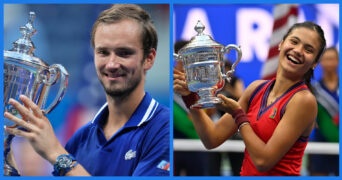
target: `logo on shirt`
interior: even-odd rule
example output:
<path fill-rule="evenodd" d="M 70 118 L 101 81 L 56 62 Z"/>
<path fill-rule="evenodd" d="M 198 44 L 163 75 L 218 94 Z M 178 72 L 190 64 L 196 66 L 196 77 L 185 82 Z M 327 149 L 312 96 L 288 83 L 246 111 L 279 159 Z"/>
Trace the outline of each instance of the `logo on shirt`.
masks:
<path fill-rule="evenodd" d="M 170 171 L 170 163 L 167 161 L 163 160 L 158 164 L 157 168 L 168 171 Z"/>
<path fill-rule="evenodd" d="M 277 108 L 273 108 L 273 110 L 269 117 L 269 118 L 274 119 L 277 113 Z"/>
<path fill-rule="evenodd" d="M 125 156 L 125 160 L 131 160 L 131 159 L 136 157 L 136 151 L 133 151 L 131 148 L 130 150 L 126 152 Z"/>

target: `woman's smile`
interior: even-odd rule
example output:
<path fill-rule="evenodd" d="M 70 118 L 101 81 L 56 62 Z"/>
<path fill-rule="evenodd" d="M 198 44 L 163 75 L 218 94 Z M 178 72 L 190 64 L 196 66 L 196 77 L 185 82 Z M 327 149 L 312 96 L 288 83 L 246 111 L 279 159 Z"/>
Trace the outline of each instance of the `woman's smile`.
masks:
<path fill-rule="evenodd" d="M 286 56 L 288 60 L 294 64 L 302 64 L 302 61 L 292 55 L 288 55 Z"/>

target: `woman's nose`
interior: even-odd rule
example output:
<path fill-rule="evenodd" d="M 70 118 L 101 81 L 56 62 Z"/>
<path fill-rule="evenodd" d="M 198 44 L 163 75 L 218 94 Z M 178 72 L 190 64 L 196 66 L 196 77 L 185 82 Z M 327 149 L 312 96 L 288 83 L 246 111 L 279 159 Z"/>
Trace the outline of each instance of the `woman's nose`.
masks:
<path fill-rule="evenodd" d="M 304 47 L 302 45 L 297 45 L 294 49 L 294 53 L 295 51 L 296 55 L 301 56 L 303 55 Z"/>

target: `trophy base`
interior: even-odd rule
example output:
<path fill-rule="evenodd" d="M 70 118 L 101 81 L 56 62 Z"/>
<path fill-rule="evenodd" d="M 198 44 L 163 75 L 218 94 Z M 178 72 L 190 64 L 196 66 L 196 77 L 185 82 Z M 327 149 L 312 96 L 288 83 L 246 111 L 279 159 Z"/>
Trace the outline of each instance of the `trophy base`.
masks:
<path fill-rule="evenodd" d="M 9 156 L 9 154 L 11 150 L 11 143 L 13 139 L 16 136 L 5 133 L 4 146 L 4 165 L 3 163 L 4 176 L 20 176 L 20 175 L 17 169 L 9 163 L 10 159 L 14 157 Z"/>
<path fill-rule="evenodd" d="M 219 98 L 215 97 L 209 97 L 211 98 L 207 98 L 203 100 L 200 99 L 198 102 L 193 105 L 190 106 L 191 109 L 204 109 L 215 108 L 215 105 L 220 103 L 223 101 Z"/>

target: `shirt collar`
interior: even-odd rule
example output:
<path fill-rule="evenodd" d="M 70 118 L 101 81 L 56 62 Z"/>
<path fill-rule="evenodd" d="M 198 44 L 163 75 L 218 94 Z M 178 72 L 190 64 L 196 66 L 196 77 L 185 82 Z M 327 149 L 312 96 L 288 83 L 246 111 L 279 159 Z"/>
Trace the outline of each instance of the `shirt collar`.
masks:
<path fill-rule="evenodd" d="M 151 97 L 149 93 L 146 92 L 143 99 L 140 103 L 137 108 L 129 119 L 124 126 L 125 127 L 138 127 L 147 122 L 153 117 L 159 104 L 156 100 Z M 92 121 L 92 124 L 94 124 L 98 125 L 101 121 L 105 120 L 108 115 L 108 103 L 106 102 L 100 109 L 95 116 Z"/>

